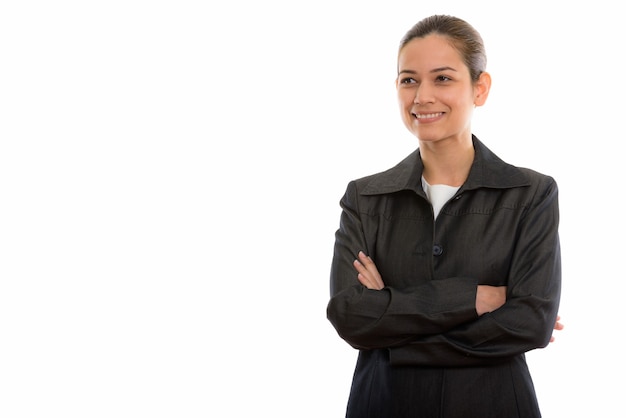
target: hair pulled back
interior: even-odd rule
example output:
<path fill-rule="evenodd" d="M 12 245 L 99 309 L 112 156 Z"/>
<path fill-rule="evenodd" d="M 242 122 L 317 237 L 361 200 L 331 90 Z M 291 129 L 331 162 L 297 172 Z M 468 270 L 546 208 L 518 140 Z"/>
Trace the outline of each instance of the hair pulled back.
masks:
<path fill-rule="evenodd" d="M 405 34 L 400 43 L 399 52 L 412 40 L 416 38 L 423 38 L 431 34 L 437 34 L 448 38 L 452 46 L 458 51 L 469 70 L 471 79 L 476 82 L 479 77 L 486 69 L 487 58 L 482 37 L 477 30 L 464 20 L 453 16 L 445 15 L 434 15 L 423 19 L 417 23 Z"/>

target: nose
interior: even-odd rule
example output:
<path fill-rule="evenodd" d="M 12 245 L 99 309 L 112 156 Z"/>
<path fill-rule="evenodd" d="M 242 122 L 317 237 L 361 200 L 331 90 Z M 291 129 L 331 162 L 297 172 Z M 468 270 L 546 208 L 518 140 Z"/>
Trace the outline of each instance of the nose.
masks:
<path fill-rule="evenodd" d="M 415 92 L 415 96 L 413 102 L 415 104 L 420 104 L 433 103 L 434 101 L 433 95 L 433 91 L 431 87 L 425 83 L 421 83 L 416 87 Z"/>

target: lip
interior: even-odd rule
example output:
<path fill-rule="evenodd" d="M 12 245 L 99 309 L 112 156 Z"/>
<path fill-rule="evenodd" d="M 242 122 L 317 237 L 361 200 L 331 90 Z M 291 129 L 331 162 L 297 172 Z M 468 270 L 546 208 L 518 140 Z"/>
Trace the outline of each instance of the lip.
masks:
<path fill-rule="evenodd" d="M 415 120 L 416 120 L 421 123 L 425 123 L 432 122 L 439 120 L 445 113 L 446 112 L 411 112 L 411 114 Z"/>

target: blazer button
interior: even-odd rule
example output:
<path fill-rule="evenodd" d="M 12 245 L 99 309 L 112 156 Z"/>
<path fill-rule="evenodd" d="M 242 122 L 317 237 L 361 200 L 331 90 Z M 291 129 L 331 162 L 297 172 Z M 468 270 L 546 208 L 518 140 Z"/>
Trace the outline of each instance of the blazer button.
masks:
<path fill-rule="evenodd" d="M 443 252 L 443 248 L 441 245 L 437 244 L 436 243 L 433 247 L 433 255 L 436 256 L 440 256 Z"/>

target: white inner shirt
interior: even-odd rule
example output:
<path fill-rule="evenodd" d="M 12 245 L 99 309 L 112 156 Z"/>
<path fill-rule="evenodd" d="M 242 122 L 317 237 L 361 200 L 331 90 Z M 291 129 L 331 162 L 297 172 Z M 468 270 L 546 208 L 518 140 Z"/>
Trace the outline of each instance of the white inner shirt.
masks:
<path fill-rule="evenodd" d="M 444 204 L 453 197 L 460 187 L 455 187 L 443 184 L 431 185 L 422 177 L 422 187 L 425 192 L 428 199 L 433 207 L 434 215 L 435 220 Z"/>

